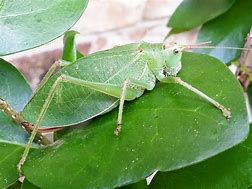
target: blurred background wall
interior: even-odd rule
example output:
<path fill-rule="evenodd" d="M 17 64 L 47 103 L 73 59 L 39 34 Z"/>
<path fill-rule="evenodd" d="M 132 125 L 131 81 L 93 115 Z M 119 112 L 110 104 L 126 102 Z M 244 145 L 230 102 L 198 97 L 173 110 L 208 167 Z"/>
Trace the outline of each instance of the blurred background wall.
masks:
<path fill-rule="evenodd" d="M 82 53 L 87 54 L 121 45 L 128 43 L 144 41 L 151 42 L 162 42 L 170 29 L 166 27 L 169 18 L 175 10 L 182 0 L 111 0 L 90 0 L 86 10 L 78 22 L 74 26 L 72 29 L 81 33 L 77 37 L 78 48 Z M 34 90 L 46 72 L 53 63 L 61 57 L 62 51 L 62 37 L 50 42 L 50 43 L 34 49 L 4 57 L 7 60 L 14 64 L 26 77 L 30 83 Z M 192 31 L 185 34 L 176 35 L 169 38 L 168 41 L 174 41 L 184 44 L 190 44 L 194 43 L 196 36 L 196 31 Z M 185 23 L 188 18 L 185 18 Z"/>

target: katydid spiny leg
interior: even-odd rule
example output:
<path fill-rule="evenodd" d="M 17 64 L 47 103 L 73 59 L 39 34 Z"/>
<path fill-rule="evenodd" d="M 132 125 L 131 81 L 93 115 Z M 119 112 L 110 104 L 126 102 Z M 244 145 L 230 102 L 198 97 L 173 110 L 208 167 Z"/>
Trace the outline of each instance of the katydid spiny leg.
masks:
<path fill-rule="evenodd" d="M 22 166 L 25 162 L 27 158 L 29 151 L 32 145 L 34 139 L 37 134 L 39 127 L 40 124 L 43 119 L 44 116 L 47 110 L 54 95 L 55 91 L 60 83 L 60 82 L 62 79 L 62 77 L 58 77 L 57 79 L 50 90 L 43 106 L 41 110 L 37 120 L 35 124 L 34 125 L 32 132 L 26 147 L 18 164 L 17 167 L 19 174 L 22 175 L 22 171 L 21 170 Z"/>
<path fill-rule="evenodd" d="M 207 95 L 202 92 L 191 85 L 184 81 L 179 77 L 174 77 L 170 76 L 172 77 L 167 77 L 160 81 L 162 82 L 171 83 L 171 82 L 179 84 L 193 92 L 203 98 L 214 106 L 222 111 L 224 117 L 228 118 L 227 119 L 231 118 L 231 113 L 229 109 L 223 106 L 223 105 L 211 98 Z"/>
<path fill-rule="evenodd" d="M 121 131 L 122 119 L 123 105 L 125 100 L 133 100 L 136 98 L 140 97 L 143 93 L 145 89 L 150 90 L 154 88 L 155 84 L 155 80 L 151 80 L 145 81 L 146 80 L 129 79 L 124 82 L 123 86 L 112 85 L 110 84 L 100 83 L 90 82 L 82 80 L 65 75 L 64 74 L 64 78 L 65 82 L 69 82 L 73 84 L 84 86 L 90 88 L 91 88 L 100 92 L 120 99 L 119 110 L 117 124 L 117 126 L 114 132 L 117 136 Z M 134 85 L 130 87 L 129 86 L 129 85 Z"/>
<path fill-rule="evenodd" d="M 58 61 L 54 63 L 50 68 L 39 84 L 37 88 L 34 92 L 33 94 L 35 95 L 40 88 L 43 87 L 44 84 L 48 81 L 55 71 L 60 65 L 60 64 Z"/>
<path fill-rule="evenodd" d="M 122 124 L 123 108 L 125 99 L 127 99 L 127 90 L 130 88 L 134 88 L 135 86 L 135 98 L 138 98 L 143 93 L 145 89 L 150 90 L 152 90 L 153 89 L 155 85 L 155 81 L 153 80 L 148 81 L 132 79 L 128 79 L 124 81 L 124 82 L 120 96 L 119 110 L 118 113 L 117 126 L 114 132 L 117 136 L 121 132 Z"/>
<path fill-rule="evenodd" d="M 57 68 L 61 68 L 70 64 L 71 64 L 70 62 L 59 60 L 60 61 L 56 61 L 50 68 L 46 74 L 41 81 L 39 85 L 33 94 L 35 95 L 40 88 L 43 87 L 44 84 L 47 83 L 47 82 L 54 73 L 55 72 Z"/>
<path fill-rule="evenodd" d="M 126 80 L 123 85 L 122 90 L 120 97 L 119 109 L 117 122 L 117 126 L 114 132 L 117 135 L 119 135 L 120 131 L 121 133 L 122 120 L 123 108 L 125 99 L 126 91 L 129 81 L 127 80 Z"/>

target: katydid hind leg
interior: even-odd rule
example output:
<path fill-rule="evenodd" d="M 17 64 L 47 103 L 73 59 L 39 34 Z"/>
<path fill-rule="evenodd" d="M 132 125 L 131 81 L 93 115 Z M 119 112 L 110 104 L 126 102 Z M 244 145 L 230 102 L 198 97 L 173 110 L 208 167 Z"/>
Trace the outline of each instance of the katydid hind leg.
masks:
<path fill-rule="evenodd" d="M 224 117 L 228 118 L 227 119 L 231 118 L 231 113 L 229 109 L 225 107 L 221 104 L 210 97 L 204 93 L 199 90 L 188 83 L 184 81 L 179 77 L 168 77 L 161 80 L 161 82 L 168 83 L 176 83 L 181 85 L 191 91 L 198 95 L 213 105 L 217 108 L 222 111 Z"/>
<path fill-rule="evenodd" d="M 52 87 L 49 92 L 44 104 L 39 114 L 38 118 L 35 123 L 30 137 L 25 149 L 19 162 L 17 166 L 18 171 L 21 176 L 22 174 L 22 169 L 21 171 L 22 166 L 25 162 L 26 160 L 32 145 L 33 141 L 37 134 L 40 124 L 42 121 L 44 117 L 56 91 L 59 85 L 62 81 L 62 79 L 60 76 L 54 83 Z"/>

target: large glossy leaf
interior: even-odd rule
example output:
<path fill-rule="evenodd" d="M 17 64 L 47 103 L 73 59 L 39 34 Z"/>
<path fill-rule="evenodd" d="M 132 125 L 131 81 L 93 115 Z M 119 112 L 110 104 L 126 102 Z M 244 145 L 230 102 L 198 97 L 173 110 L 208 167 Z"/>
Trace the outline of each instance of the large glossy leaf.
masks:
<path fill-rule="evenodd" d="M 0 59 L 0 98 L 2 98 L 11 105 L 13 109 L 14 109 L 18 112 L 20 112 L 28 101 L 32 93 L 30 86 L 28 84 L 24 78 L 15 67 L 10 64 L 2 59 Z M 0 142 L 7 142 L 11 143 L 24 144 L 26 140 L 26 134 L 22 134 L 20 133 L 25 133 L 21 127 L 16 125 L 13 121 L 2 112 L 0 112 Z"/>
<path fill-rule="evenodd" d="M 23 153 L 24 148 L 21 146 L 5 143 L 0 143 L 1 158 L 0 161 L 0 187 L 3 188 L 4 188 L 15 182 L 18 178 L 19 177 L 16 166 L 19 161 L 21 157 L 22 151 Z"/>
<path fill-rule="evenodd" d="M 182 60 L 183 68 L 179 75 L 184 79 L 225 105 L 232 110 L 232 118 L 228 121 L 222 116 L 221 112 L 191 92 L 175 84 L 166 84 L 158 83 L 154 90 L 146 93 L 138 99 L 132 102 L 126 103 L 124 111 L 124 123 L 121 135 L 117 137 L 113 133 L 116 124 L 117 110 L 99 117 L 86 127 L 66 135 L 52 146 L 30 154 L 28 161 L 23 168 L 28 181 L 42 188 L 112 188 L 141 180 L 156 170 L 168 171 L 173 170 L 196 163 L 215 155 L 241 142 L 248 135 L 248 126 L 246 109 L 242 90 L 237 80 L 224 64 L 209 56 L 185 53 Z"/>
<path fill-rule="evenodd" d="M 189 30 L 201 25 L 227 11 L 232 5 L 235 1 L 236 0 L 211 0 L 213 1 L 205 0 L 184 0 L 178 7 L 174 13 L 169 21 L 168 26 L 169 27 L 170 27 L 174 30 L 180 30 L 180 32 L 184 30 Z"/>
<path fill-rule="evenodd" d="M 70 1 L 66 0 L 35 0 L 37 1 L 29 0 L 24 1 L 20 0 L 12 1 L 4 0 L 0 0 L 0 45 L 1 43 L 0 51 L 0 55 L 4 55 L 13 53 L 35 47 L 41 45 L 54 39 L 61 35 L 73 25 L 79 18 L 83 12 L 87 5 L 88 0 L 74 0 Z"/>
<path fill-rule="evenodd" d="M 0 188 L 4 188 L 14 182 L 18 177 L 16 169 L 16 165 L 20 159 L 24 144 L 27 142 L 28 135 L 21 127 L 17 125 L 8 117 L 0 110 L 0 150 L 1 154 L 0 161 Z M 7 62 L 0 58 L 0 97 L 4 99 L 17 111 L 21 111 L 25 105 L 28 101 L 32 92 L 29 86 L 23 77 L 18 71 L 17 69 Z"/>
<path fill-rule="evenodd" d="M 163 173 L 158 173 L 154 178 L 149 188 L 166 188 L 181 189 L 179 188 L 188 189 L 192 189 L 196 188 L 203 189 L 220 189 L 218 188 L 227 189 L 233 188 L 242 189 L 246 189 L 252 185 L 252 135 L 251 131 L 249 138 L 244 142 L 238 146 L 226 152 L 208 160 L 196 165 L 176 171 Z M 134 188 L 133 186 L 130 187 Z"/>
<path fill-rule="evenodd" d="M 237 0 L 233 6 L 227 12 L 215 19 L 203 25 L 199 33 L 198 42 L 213 41 L 211 45 L 222 46 L 226 46 L 243 47 L 244 42 L 252 24 L 252 16 L 251 18 L 252 10 L 252 1 L 242 0 Z M 209 54 L 218 58 L 224 62 L 228 63 L 233 60 L 238 58 L 241 53 L 241 50 L 219 49 L 199 49 L 195 52 Z"/>

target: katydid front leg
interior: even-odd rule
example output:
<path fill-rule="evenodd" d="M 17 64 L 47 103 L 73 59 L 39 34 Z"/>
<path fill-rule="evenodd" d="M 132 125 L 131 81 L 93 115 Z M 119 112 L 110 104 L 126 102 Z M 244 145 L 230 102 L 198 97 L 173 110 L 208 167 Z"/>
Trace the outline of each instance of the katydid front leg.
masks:
<path fill-rule="evenodd" d="M 175 77 L 171 76 L 170 77 L 166 77 L 160 80 L 161 82 L 168 83 L 175 83 L 179 84 L 193 92 L 203 98 L 207 101 L 212 104 L 216 107 L 222 111 L 224 117 L 228 118 L 227 119 L 231 118 L 231 113 L 229 109 L 225 107 L 221 104 L 208 96 L 202 92 L 191 85 L 184 81 L 179 77 Z"/>
<path fill-rule="evenodd" d="M 46 74 L 43 78 L 39 85 L 33 94 L 34 95 L 38 92 L 40 88 L 42 88 L 45 83 L 49 80 L 52 75 L 53 75 L 57 68 L 63 68 L 63 67 L 71 64 L 73 63 L 69 62 L 63 60 L 59 60 L 55 62 L 50 68 Z"/>

